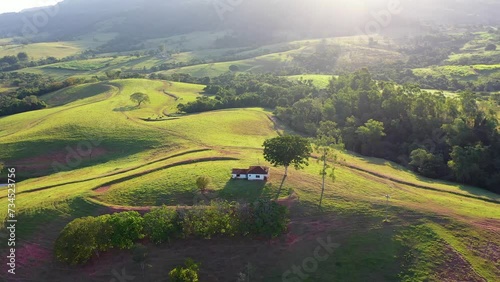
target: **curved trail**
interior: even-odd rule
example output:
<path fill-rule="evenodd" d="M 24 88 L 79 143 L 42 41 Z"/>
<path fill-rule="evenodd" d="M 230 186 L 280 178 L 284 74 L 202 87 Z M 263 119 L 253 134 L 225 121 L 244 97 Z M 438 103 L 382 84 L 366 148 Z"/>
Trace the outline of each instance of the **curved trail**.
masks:
<path fill-rule="evenodd" d="M 343 163 L 342 166 L 358 171 L 369 174 L 378 178 L 388 180 L 395 183 L 401 184 L 415 188 L 438 192 L 446 193 L 454 195 L 483 201 L 498 204 L 500 204 L 500 200 L 491 199 L 478 196 L 470 195 L 452 191 L 443 190 L 425 185 L 417 184 L 398 179 L 381 174 L 368 170 L 352 165 L 347 164 Z"/>
<path fill-rule="evenodd" d="M 210 151 L 212 149 L 200 149 L 196 150 L 186 151 L 163 158 L 152 161 L 139 166 L 134 167 L 103 175 L 97 177 L 84 179 L 80 180 L 62 183 L 41 187 L 26 191 L 21 191 L 16 194 L 24 194 L 41 191 L 66 185 L 82 183 L 94 180 L 105 178 L 122 174 L 139 169 L 143 167 L 174 158 L 194 153 L 202 152 L 206 151 Z M 5 197 L 0 197 L 0 199 L 6 198 L 8 196 L 3 196 Z"/>

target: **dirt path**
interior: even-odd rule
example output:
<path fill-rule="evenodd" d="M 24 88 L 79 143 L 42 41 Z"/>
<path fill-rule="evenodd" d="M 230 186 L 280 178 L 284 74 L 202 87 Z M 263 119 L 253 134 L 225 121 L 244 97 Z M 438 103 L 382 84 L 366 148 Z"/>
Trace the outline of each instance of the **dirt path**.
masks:
<path fill-rule="evenodd" d="M 48 186 L 41 187 L 26 191 L 19 191 L 16 195 L 24 194 L 41 191 L 66 185 L 82 183 L 94 180 L 105 178 L 122 174 L 142 168 L 146 166 L 171 159 L 177 157 L 199 152 L 210 151 L 210 149 L 200 149 L 198 150 L 193 150 L 180 153 L 176 154 L 163 158 L 148 162 L 143 165 L 130 168 L 103 175 L 97 177 L 74 181 L 57 184 Z M 8 196 L 3 196 L 5 197 L 0 197 L 0 199 L 6 198 Z"/>
<path fill-rule="evenodd" d="M 342 163 L 342 166 L 365 173 L 369 174 L 382 179 L 412 187 L 422 189 L 428 190 L 436 192 L 446 193 L 464 197 L 483 201 L 493 203 L 500 204 L 500 201 L 493 199 L 484 198 L 479 196 L 469 195 L 457 192 L 443 190 L 436 188 L 424 185 L 417 184 L 394 178 L 368 170 L 361 168 L 357 166 L 348 164 L 346 163 Z"/>

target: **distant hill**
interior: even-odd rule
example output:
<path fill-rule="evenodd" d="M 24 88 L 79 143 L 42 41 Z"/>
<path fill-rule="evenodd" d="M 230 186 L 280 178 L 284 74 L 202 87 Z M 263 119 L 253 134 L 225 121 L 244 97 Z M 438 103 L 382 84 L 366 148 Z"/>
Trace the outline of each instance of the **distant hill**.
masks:
<path fill-rule="evenodd" d="M 132 37 L 137 40 L 162 37 L 199 31 L 232 30 L 236 36 L 249 42 L 274 41 L 332 36 L 351 35 L 366 31 L 375 31 L 388 32 L 394 27 L 402 28 L 419 26 L 423 22 L 436 24 L 483 24 L 494 25 L 499 24 L 500 20 L 492 12 L 500 10 L 500 2 L 485 0 L 476 1 L 472 0 L 416 1 L 407 0 L 395 1 L 376 0 L 372 1 L 338 1 L 316 0 L 309 1 L 289 0 L 275 0 L 271 1 L 259 0 L 245 1 L 205 0 L 66 0 L 54 7 L 0 15 L 0 37 L 21 37 L 21 40 L 38 41 L 71 40 L 78 36 L 90 34 L 97 31 L 115 33 L 123 37 Z"/>

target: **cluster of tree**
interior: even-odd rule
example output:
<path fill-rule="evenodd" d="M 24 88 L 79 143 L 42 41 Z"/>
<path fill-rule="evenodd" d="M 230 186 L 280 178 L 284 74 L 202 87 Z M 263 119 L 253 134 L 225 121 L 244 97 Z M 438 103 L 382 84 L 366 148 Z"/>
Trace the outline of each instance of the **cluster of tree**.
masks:
<path fill-rule="evenodd" d="M 374 81 L 367 69 L 350 75 L 345 75 L 331 81 L 328 91 L 317 97 L 311 95 L 287 107 L 277 107 L 274 114 L 298 131 L 314 135 L 322 122 L 329 121 L 335 123 L 341 131 L 342 139 L 347 149 L 366 155 L 384 158 L 410 166 L 423 175 L 436 178 L 452 179 L 460 182 L 498 190 L 500 186 L 500 165 L 498 161 L 500 154 L 500 136 L 497 119 L 495 113 L 479 107 L 473 92 L 462 92 L 460 99 L 447 98 L 443 95 L 436 95 L 423 91 L 419 87 L 410 85 L 402 86 L 391 83 Z"/>
<path fill-rule="evenodd" d="M 55 243 L 55 255 L 58 260 L 71 264 L 82 264 L 88 261 L 94 254 L 97 255 L 112 248 L 123 249 L 130 249 L 134 246 L 134 242 L 140 239 L 144 238 L 143 229 L 143 219 L 139 213 L 135 212 L 125 212 L 109 215 L 105 215 L 97 217 L 88 217 L 76 219 L 69 223 L 61 232 Z"/>
<path fill-rule="evenodd" d="M 496 115 L 488 110 L 479 107 L 474 94 L 470 91 L 462 93 L 460 99 L 448 98 L 441 94 L 433 94 L 423 91 L 417 86 L 409 84 L 403 86 L 390 82 L 376 81 L 366 69 L 349 75 L 342 75 L 337 79 L 333 78 L 327 90 L 318 90 L 309 83 L 292 81 L 272 75 L 228 74 L 212 79 L 205 91 L 214 98 L 204 97 L 194 102 L 179 106 L 179 110 L 186 112 L 199 112 L 231 107 L 261 106 L 275 108 L 275 115 L 295 130 L 315 137 L 322 122 L 334 122 L 341 133 L 341 137 L 347 149 L 366 155 L 388 159 L 413 168 L 424 176 L 453 180 L 494 190 L 500 186 L 500 140 Z M 466 171 L 473 168 L 474 172 Z M 482 177 L 473 177 L 474 174 Z"/>
<path fill-rule="evenodd" d="M 424 89 L 437 89 L 445 91 L 460 91 L 467 90 L 479 92 L 491 92 L 500 91 L 500 81 L 498 77 L 494 75 L 486 77 L 482 77 L 476 81 L 466 80 L 459 80 L 455 78 L 449 78 L 444 75 L 435 75 L 419 76 L 415 75 L 412 69 L 408 68 L 406 64 L 402 62 L 395 62 L 397 63 L 384 64 L 384 63 L 374 66 L 368 67 L 374 79 L 388 81 L 393 81 L 402 84 L 418 84 Z"/>
<path fill-rule="evenodd" d="M 293 62 L 299 67 L 306 71 L 302 72 L 303 73 L 313 72 L 314 73 L 332 73 L 336 66 L 337 61 L 340 57 L 341 53 L 341 48 L 337 45 L 329 45 L 324 39 L 321 43 L 316 46 L 314 51 L 309 54 L 305 52 L 300 53 L 293 56 Z"/>
<path fill-rule="evenodd" d="M 16 55 L 18 56 L 13 56 L 11 55 L 0 58 L 0 71 L 10 71 L 19 69 L 26 65 L 28 65 L 29 61 L 29 57 L 26 52 L 21 52 Z"/>
<path fill-rule="evenodd" d="M 189 113 L 201 112 L 228 108 L 249 107 L 259 106 L 269 108 L 273 108 L 277 106 L 286 106 L 291 105 L 303 98 L 314 92 L 318 92 L 313 85 L 299 81 L 294 81 L 271 74 L 258 74 L 260 75 L 227 73 L 211 80 L 211 84 L 205 88 L 206 93 L 214 96 L 213 99 L 208 97 L 200 97 L 196 101 L 185 104 L 178 104 L 179 111 Z"/>
<path fill-rule="evenodd" d="M 399 51 L 408 56 L 407 67 L 412 68 L 426 67 L 433 65 L 438 65 L 449 57 L 453 52 L 457 52 L 468 42 L 474 38 L 473 33 L 466 33 L 458 35 L 453 35 L 436 32 L 437 33 L 420 36 L 417 36 L 413 38 L 406 38 L 399 43 Z"/>
<path fill-rule="evenodd" d="M 9 94 L 5 95 L 0 95 L 0 116 L 6 116 L 19 113 L 24 112 L 42 109 L 47 107 L 46 103 L 38 99 L 38 97 L 31 95 L 32 96 L 27 96 L 21 99 L 16 98 Z"/>
<path fill-rule="evenodd" d="M 43 58 L 36 60 L 30 59 L 29 55 L 25 52 L 20 52 L 15 56 L 11 55 L 0 58 L 0 71 L 13 71 L 25 68 L 32 67 L 47 65 L 63 62 L 71 61 L 81 59 L 87 59 L 96 55 L 90 51 L 85 51 L 78 55 L 69 56 L 64 58 L 59 59 L 55 57 L 51 56 Z"/>
<path fill-rule="evenodd" d="M 165 207 L 155 209 L 141 217 L 138 212 L 126 212 L 96 217 L 87 217 L 74 220 L 63 229 L 55 243 L 55 255 L 58 260 L 71 264 L 82 264 L 91 259 L 94 254 L 114 248 L 119 249 L 131 249 L 136 241 L 145 237 L 157 244 L 165 243 L 177 238 L 211 238 L 215 236 L 265 236 L 270 238 L 279 236 L 286 230 L 288 222 L 288 212 L 287 208 L 271 201 L 260 201 L 252 204 L 242 206 L 225 202 L 214 202 L 209 206 L 196 206 L 189 209 L 179 209 L 175 210 Z"/>

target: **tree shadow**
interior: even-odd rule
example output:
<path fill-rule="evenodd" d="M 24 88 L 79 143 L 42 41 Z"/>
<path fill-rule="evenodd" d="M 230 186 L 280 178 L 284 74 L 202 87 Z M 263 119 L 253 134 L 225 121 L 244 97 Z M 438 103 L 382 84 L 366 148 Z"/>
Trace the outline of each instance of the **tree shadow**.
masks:
<path fill-rule="evenodd" d="M 260 199 L 267 199 L 269 200 L 274 199 L 279 187 L 268 182 L 264 181 L 233 180 L 229 180 L 221 191 L 219 191 L 219 197 L 226 200 L 231 201 L 235 201 L 244 203 L 253 202 Z"/>
<path fill-rule="evenodd" d="M 100 206 L 86 200 L 82 197 L 76 197 L 76 198 L 69 200 L 65 203 L 67 208 L 63 213 L 57 208 L 57 204 L 50 209 L 48 208 L 41 208 L 32 210 L 32 211 L 20 213 L 17 219 L 23 223 L 17 227 L 18 236 L 27 239 L 38 234 L 43 227 L 48 225 L 54 223 L 61 229 L 73 219 L 91 215 L 96 216 L 102 214 L 104 209 Z M 55 232 L 48 232 L 52 235 L 57 234 L 58 230 L 52 230 Z"/>
<path fill-rule="evenodd" d="M 124 112 L 131 111 L 139 109 L 139 106 L 124 106 L 126 107 L 121 107 L 113 109 L 113 111 L 118 112 Z"/>

